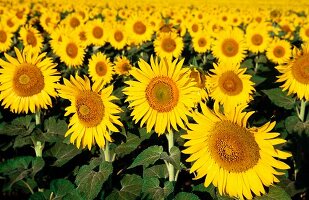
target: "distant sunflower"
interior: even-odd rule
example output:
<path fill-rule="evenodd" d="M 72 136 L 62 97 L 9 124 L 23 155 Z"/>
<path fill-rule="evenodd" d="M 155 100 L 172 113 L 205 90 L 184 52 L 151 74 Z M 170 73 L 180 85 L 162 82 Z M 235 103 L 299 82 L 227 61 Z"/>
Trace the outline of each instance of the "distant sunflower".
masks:
<path fill-rule="evenodd" d="M 52 49 L 55 54 L 60 55 L 59 50 L 63 41 L 63 38 L 70 34 L 72 31 L 66 27 L 62 25 L 59 25 L 58 27 L 53 30 L 50 36 L 51 38 L 51 40 L 49 40 L 50 45 Z"/>
<path fill-rule="evenodd" d="M 289 60 L 292 54 L 291 48 L 291 44 L 288 41 L 284 40 L 275 39 L 269 46 L 266 51 L 266 55 L 268 59 L 275 63 L 281 64 Z"/>
<path fill-rule="evenodd" d="M 154 45 L 154 51 L 155 51 L 157 56 L 162 58 L 165 57 L 171 58 L 173 57 L 178 58 L 181 54 L 184 47 L 184 43 L 183 42 L 182 37 L 177 36 L 177 34 L 173 32 L 168 32 L 170 33 L 160 33 L 160 34 L 155 40 L 153 43 Z"/>
<path fill-rule="evenodd" d="M 113 65 L 110 61 L 110 60 L 107 56 L 100 52 L 97 53 L 92 55 L 90 59 L 89 60 L 89 74 L 94 83 L 94 87 L 101 86 L 103 86 L 107 84 L 112 80 L 112 76 L 114 73 Z"/>
<path fill-rule="evenodd" d="M 243 33 L 240 29 L 236 28 L 232 29 L 230 29 L 222 31 L 218 33 L 217 38 L 213 43 L 213 48 L 212 48 L 214 56 L 219 59 L 220 62 L 226 62 L 232 64 L 237 64 L 241 62 L 245 57 L 246 46 Z"/>
<path fill-rule="evenodd" d="M 204 53 L 210 50 L 211 44 L 211 40 L 210 36 L 207 32 L 203 31 L 193 36 L 192 40 L 193 48 L 196 52 L 200 53 Z"/>
<path fill-rule="evenodd" d="M 270 42 L 270 38 L 268 34 L 268 30 L 266 29 L 266 25 L 264 24 L 254 25 L 256 24 L 251 24 L 247 27 L 246 34 L 246 40 L 248 47 L 249 50 L 254 53 L 264 52 L 268 46 Z"/>
<path fill-rule="evenodd" d="M 10 48 L 12 44 L 12 40 L 13 34 L 7 30 L 5 26 L 0 23 L 0 52 L 6 52 L 9 48 L 10 50 Z"/>
<path fill-rule="evenodd" d="M 122 110 L 115 104 L 111 101 L 118 99 L 112 95 L 113 87 L 110 86 L 101 90 L 92 86 L 91 86 L 89 78 L 85 77 L 83 79 L 77 75 L 76 77 L 71 76 L 70 80 L 64 79 L 64 84 L 59 86 L 58 92 L 60 97 L 70 100 L 71 104 L 70 106 L 66 108 L 66 116 L 73 114 L 70 120 L 69 128 L 64 137 L 70 136 L 70 142 L 74 144 L 79 148 L 84 148 L 87 146 L 89 151 L 95 142 L 102 149 L 105 145 L 105 140 L 112 142 L 112 139 L 108 131 L 119 132 L 119 131 L 114 124 L 122 126 L 118 115 Z"/>
<path fill-rule="evenodd" d="M 184 129 L 188 122 L 187 115 L 190 115 L 190 109 L 194 106 L 194 102 L 197 102 L 196 95 L 199 92 L 195 82 L 190 79 L 190 70 L 187 68 L 182 68 L 184 60 L 179 61 L 176 59 L 173 61 L 165 59 L 161 59 L 160 63 L 152 57 L 150 60 L 151 66 L 143 60 L 138 61 L 139 68 L 133 68 L 130 72 L 132 76 L 137 80 L 135 81 L 127 81 L 126 84 L 130 85 L 122 91 L 129 97 L 125 100 L 129 102 L 129 107 L 133 109 L 131 115 L 136 123 L 140 121 L 141 128 L 146 122 L 146 128 L 147 132 L 151 132 L 153 126 L 156 133 L 160 135 L 167 132 L 171 134 L 172 128 L 178 130 L 177 125 Z"/>
<path fill-rule="evenodd" d="M 201 103 L 202 113 L 197 112 L 192 115 L 196 123 L 188 125 L 189 129 L 187 134 L 180 136 L 189 140 L 183 145 L 187 148 L 182 152 L 191 156 L 185 161 L 193 163 L 190 172 L 196 172 L 195 180 L 206 176 L 204 186 L 207 187 L 212 183 L 218 190 L 221 195 L 226 194 L 232 197 L 240 199 L 246 198 L 250 199 L 254 198 L 252 192 L 258 196 L 265 193 L 264 185 L 268 187 L 275 182 L 280 182 L 275 175 L 281 175 L 285 174 L 281 170 L 290 169 L 288 165 L 278 159 L 285 159 L 291 156 L 291 154 L 277 149 L 275 145 L 285 143 L 285 139 L 275 138 L 281 134 L 270 131 L 275 127 L 275 122 L 269 122 L 260 127 L 247 128 L 247 120 L 254 112 L 243 112 L 244 106 L 238 106 L 228 112 L 221 113 L 215 104 L 214 113 L 205 105 Z"/>
<path fill-rule="evenodd" d="M 302 25 L 299 31 L 299 34 L 303 42 L 309 42 L 309 23 L 303 26 Z"/>
<path fill-rule="evenodd" d="M 191 68 L 190 77 L 191 78 L 193 78 L 196 83 L 196 85 L 199 89 L 198 96 L 199 94 L 200 98 L 198 101 L 199 103 L 201 99 L 202 100 L 204 101 L 208 99 L 208 94 L 206 90 L 206 77 L 202 70 L 200 70 L 196 68 Z"/>
<path fill-rule="evenodd" d="M 293 59 L 289 61 L 286 65 L 280 65 L 276 67 L 281 74 L 278 78 L 277 82 L 283 82 L 285 83 L 281 86 L 285 92 L 285 90 L 287 90 L 289 95 L 290 94 L 296 94 L 299 99 L 303 99 L 303 98 L 307 101 L 309 101 L 309 44 L 302 46 L 302 50 L 300 50 L 296 48 L 294 48 L 293 55 Z"/>
<path fill-rule="evenodd" d="M 1 15 L 1 23 L 5 23 L 3 24 L 7 27 L 7 31 L 11 32 L 13 32 L 11 33 L 16 32 L 20 25 L 17 20 L 16 17 L 13 16 L 9 14 L 5 14 Z"/>
<path fill-rule="evenodd" d="M 102 46 L 105 44 L 107 36 L 106 28 L 106 24 L 100 20 L 98 19 L 94 19 L 96 20 L 89 21 L 87 24 L 87 26 L 86 35 L 89 41 L 93 44 L 97 46 Z"/>
<path fill-rule="evenodd" d="M 251 75 L 245 74 L 246 68 L 240 68 L 238 64 L 231 65 L 233 64 L 220 63 L 219 65 L 214 64 L 214 69 L 209 70 L 214 74 L 207 75 L 207 83 L 210 94 L 208 95 L 211 97 L 217 102 L 225 106 L 225 107 L 232 108 L 239 104 L 246 103 L 252 99 L 251 95 L 256 90 L 253 88 L 254 82 L 250 81 Z"/>
<path fill-rule="evenodd" d="M 130 42 L 136 45 L 139 45 L 144 42 L 151 40 L 152 35 L 153 33 L 153 29 L 152 27 L 149 23 L 146 17 L 142 15 L 141 16 L 137 16 L 133 15 L 131 17 L 127 19 L 126 24 L 126 31 L 128 34 Z"/>
<path fill-rule="evenodd" d="M 119 56 L 117 57 L 116 58 L 114 62 L 115 70 L 116 74 L 121 75 L 129 75 L 130 73 L 131 68 L 132 70 L 132 66 L 129 60 L 124 56 L 120 57 Z"/>
<path fill-rule="evenodd" d="M 58 52 L 61 60 L 61 61 L 65 63 L 68 67 L 78 67 L 82 65 L 83 63 L 85 51 L 84 48 L 76 37 L 62 37 L 62 43 L 61 41 L 57 54 Z"/>
<path fill-rule="evenodd" d="M 116 49 L 119 50 L 123 49 L 127 44 L 127 40 L 128 36 L 125 30 L 126 30 L 122 24 L 114 24 L 111 31 L 109 31 L 109 41 L 111 45 L 112 46 Z"/>
<path fill-rule="evenodd" d="M 41 50 L 43 46 L 43 38 L 39 31 L 33 27 L 28 25 L 29 26 L 25 26 L 20 29 L 20 38 L 23 42 L 25 49 L 27 46 L 31 46 L 31 48 L 28 48 L 35 53 L 39 53 Z"/>
<path fill-rule="evenodd" d="M 40 54 L 33 54 L 27 49 L 21 52 L 15 47 L 16 59 L 5 53 L 6 61 L 0 59 L 0 100 L 2 100 L 2 105 L 6 108 L 10 107 L 10 110 L 15 113 L 28 112 L 34 113 L 42 108 L 47 109 L 47 105 L 52 106 L 51 96 L 56 98 L 57 94 L 55 90 L 56 84 L 60 78 L 59 74 L 55 68 L 56 64 L 53 63 L 51 58 L 46 58 L 46 53 Z"/>

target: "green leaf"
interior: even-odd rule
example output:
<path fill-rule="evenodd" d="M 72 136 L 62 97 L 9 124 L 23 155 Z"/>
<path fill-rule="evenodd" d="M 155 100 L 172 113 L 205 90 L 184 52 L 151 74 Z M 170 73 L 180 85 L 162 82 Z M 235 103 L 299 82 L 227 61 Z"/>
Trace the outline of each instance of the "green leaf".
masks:
<path fill-rule="evenodd" d="M 77 189 L 83 198 L 84 199 L 94 199 L 99 193 L 101 189 L 103 184 L 108 178 L 112 172 L 113 170 L 112 164 L 108 162 L 102 162 L 99 167 L 99 171 L 97 172 L 93 170 L 96 166 L 94 164 L 93 166 L 85 165 L 81 167 L 76 177 L 75 183 L 77 184 Z"/>
<path fill-rule="evenodd" d="M 164 151 L 161 155 L 161 159 L 165 160 L 170 163 L 175 167 L 175 169 L 179 170 L 181 169 L 180 164 L 180 151 L 178 147 L 174 146 L 173 146 L 170 151 L 170 155 L 167 155 Z"/>
<path fill-rule="evenodd" d="M 69 181 L 65 179 L 55 179 L 57 180 L 52 180 L 50 184 L 50 189 L 53 193 L 54 194 L 54 198 L 52 199 L 63 199 L 63 197 L 72 192 L 75 190 L 75 186 Z"/>
<path fill-rule="evenodd" d="M 143 175 L 144 179 L 146 177 L 151 177 L 162 178 L 166 179 L 168 176 L 168 172 L 167 168 L 165 164 L 161 164 L 163 165 L 157 165 L 147 168 L 143 170 Z"/>
<path fill-rule="evenodd" d="M 33 144 L 32 140 L 31 139 L 31 135 L 24 136 L 22 135 L 18 135 L 14 140 L 13 148 L 18 148 L 28 145 Z"/>
<path fill-rule="evenodd" d="M 200 198 L 194 194 L 193 193 L 182 192 L 178 193 L 175 197 L 174 200 L 189 200 L 187 199 L 194 200 L 200 200 Z"/>
<path fill-rule="evenodd" d="M 75 146 L 71 144 L 57 143 L 45 153 L 49 156 L 55 157 L 57 160 L 53 163 L 53 167 L 54 166 L 60 167 L 65 164 L 72 159 L 72 158 L 81 153 L 81 150 L 76 148 Z"/>
<path fill-rule="evenodd" d="M 163 148 L 164 147 L 155 145 L 156 146 L 153 146 L 149 147 L 139 154 L 135 159 L 131 165 L 128 169 L 141 165 L 145 166 L 143 167 L 148 167 L 149 165 L 154 164 L 159 158 L 160 160 L 161 153 L 163 152 Z"/>
<path fill-rule="evenodd" d="M 216 197 L 215 186 L 214 188 L 213 184 L 211 184 L 207 187 L 205 187 L 203 183 L 195 186 L 193 186 L 193 190 L 191 191 L 205 192 L 209 193 L 214 200 Z"/>
<path fill-rule="evenodd" d="M 116 147 L 115 151 L 118 156 L 121 157 L 122 157 L 130 153 L 136 149 L 140 144 L 141 143 L 141 139 L 137 136 L 133 134 L 129 133 L 128 135 L 125 143 L 123 143 Z"/>
<path fill-rule="evenodd" d="M 299 118 L 295 116 L 290 116 L 286 118 L 285 120 L 285 124 L 286 130 L 289 131 L 287 132 L 291 134 L 295 131 L 294 128 L 297 123 L 300 122 Z"/>
<path fill-rule="evenodd" d="M 46 162 L 42 159 L 44 158 L 39 157 L 35 157 L 33 161 L 32 159 L 32 171 L 31 175 L 33 178 L 36 174 L 38 172 L 44 167 L 45 163 Z"/>
<path fill-rule="evenodd" d="M 150 134 L 149 132 L 148 134 L 146 128 L 139 128 L 138 132 L 139 130 L 139 136 L 140 134 L 141 141 L 143 141 L 150 138 L 153 132 L 155 131 L 151 130 Z"/>
<path fill-rule="evenodd" d="M 291 200 L 291 198 L 285 191 L 285 190 L 277 186 L 271 186 L 268 193 L 264 195 L 259 197 L 256 197 L 253 199 L 258 200 L 279 200 L 277 199 L 284 200 Z"/>
<path fill-rule="evenodd" d="M 164 199 L 172 193 L 174 188 L 174 187 L 171 181 L 170 183 L 169 181 L 165 182 L 164 187 L 160 187 L 160 183 L 159 179 L 152 177 L 148 177 L 143 179 L 143 185 L 142 189 L 143 197 L 147 199 L 157 199 L 159 200 Z"/>
<path fill-rule="evenodd" d="M 253 59 L 246 59 L 246 60 L 242 62 L 240 66 L 243 68 L 247 68 L 248 69 L 253 68 Z"/>
<path fill-rule="evenodd" d="M 285 108 L 286 109 L 293 109 L 295 105 L 295 99 L 289 96 L 287 96 L 287 93 L 282 91 L 280 88 L 273 88 L 275 89 L 263 90 L 262 90 L 268 97 L 276 106 Z"/>
<path fill-rule="evenodd" d="M 51 117 L 44 121 L 44 130 L 45 132 L 41 134 L 42 138 L 42 141 L 52 142 L 56 142 L 60 140 L 63 140 L 65 134 L 67 130 L 67 123 L 63 120 L 56 120 L 56 117 Z"/>
<path fill-rule="evenodd" d="M 134 175 L 126 174 L 122 180 L 121 179 L 121 184 L 122 188 L 118 191 L 119 190 L 114 190 L 111 195 L 110 195 L 105 199 L 110 200 L 116 199 L 119 200 L 133 200 L 140 196 L 141 188 L 142 190 L 142 182 L 143 182 L 141 177 L 137 175 L 133 174 Z"/>
<path fill-rule="evenodd" d="M 51 191 L 49 190 L 45 190 L 42 192 L 36 192 L 30 196 L 29 200 L 50 200 L 51 198 L 50 199 L 51 195 Z"/>
<path fill-rule="evenodd" d="M 0 173 L 14 173 L 15 170 L 21 170 L 28 169 L 28 168 L 30 164 L 34 158 L 31 156 L 19 156 L 21 157 L 16 157 L 5 161 L 5 162 L 0 163 Z"/>
<path fill-rule="evenodd" d="M 251 79 L 255 84 L 255 86 L 256 86 L 260 84 L 266 80 L 267 78 L 256 75 L 253 75 Z"/>
<path fill-rule="evenodd" d="M 257 62 L 260 63 L 265 63 L 263 64 L 267 63 L 268 60 L 267 59 L 265 55 L 262 54 L 258 56 Z"/>
<path fill-rule="evenodd" d="M 223 195 L 222 197 L 218 192 L 217 194 L 217 199 L 220 200 L 233 200 L 235 199 L 228 196 Z"/>
<path fill-rule="evenodd" d="M 300 134 L 305 133 L 308 135 L 309 135 L 309 121 L 304 122 L 300 121 L 298 117 L 294 116 L 289 116 L 285 121 L 285 126 L 288 132 L 288 133 L 293 134 L 291 133 L 296 133 Z"/>
<path fill-rule="evenodd" d="M 30 121 L 32 120 L 32 117 L 28 115 L 27 115 L 27 116 L 14 119 L 10 124 L 4 124 L 4 125 L 0 130 L 0 134 L 12 136 L 18 135 L 22 135 L 25 136 L 31 134 L 31 133 L 35 127 L 35 123 Z"/>

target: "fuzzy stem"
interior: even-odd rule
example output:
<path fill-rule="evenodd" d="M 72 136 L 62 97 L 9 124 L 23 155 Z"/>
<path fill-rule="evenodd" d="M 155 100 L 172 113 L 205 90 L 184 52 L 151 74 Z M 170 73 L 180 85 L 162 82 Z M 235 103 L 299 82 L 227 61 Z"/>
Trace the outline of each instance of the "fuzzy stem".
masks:
<path fill-rule="evenodd" d="M 258 54 L 255 59 L 255 63 L 254 74 L 256 74 L 258 70 L 259 66 L 258 61 Z"/>
<path fill-rule="evenodd" d="M 167 166 L 169 177 L 169 181 L 175 181 L 175 171 L 174 166 L 170 163 L 169 162 Z M 166 135 L 168 142 L 168 146 L 169 152 L 170 154 L 171 149 L 174 145 L 174 135 L 172 131 L 171 133 L 167 133 Z"/>
<path fill-rule="evenodd" d="M 40 141 L 36 141 L 34 144 L 34 148 L 36 156 L 37 157 L 42 157 L 43 147 L 44 149 L 44 143 L 43 145 Z"/>
<path fill-rule="evenodd" d="M 106 140 L 106 142 L 105 147 L 103 151 L 104 153 L 105 161 L 110 162 L 111 162 L 111 159 L 109 145 L 109 141 Z"/>
<path fill-rule="evenodd" d="M 36 125 L 40 125 L 41 123 L 41 112 L 42 111 L 38 110 L 37 111 L 35 114 L 35 123 Z"/>
<path fill-rule="evenodd" d="M 306 106 L 306 102 L 307 104 L 306 100 L 301 100 L 301 105 L 299 115 L 300 120 L 303 122 L 305 121 L 305 116 Z"/>

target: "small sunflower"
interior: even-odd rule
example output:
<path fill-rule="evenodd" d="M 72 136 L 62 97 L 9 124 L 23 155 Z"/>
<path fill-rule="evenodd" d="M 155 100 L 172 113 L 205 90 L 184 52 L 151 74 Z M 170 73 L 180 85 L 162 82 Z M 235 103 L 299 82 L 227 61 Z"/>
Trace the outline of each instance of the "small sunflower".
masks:
<path fill-rule="evenodd" d="M 203 72 L 203 71 L 196 68 L 191 68 L 190 77 L 191 78 L 193 78 L 196 83 L 196 85 L 199 89 L 198 96 L 200 96 L 200 100 L 198 101 L 199 103 L 201 99 L 203 101 L 204 101 L 208 99 L 208 94 L 206 90 L 206 76 Z"/>
<path fill-rule="evenodd" d="M 209 91 L 209 96 L 213 98 L 217 102 L 229 108 L 235 107 L 236 105 L 249 102 L 252 98 L 251 96 L 255 89 L 253 88 L 254 82 L 250 81 L 251 75 L 245 74 L 246 68 L 240 68 L 238 64 L 231 65 L 233 64 L 220 63 L 219 65 L 214 64 L 214 69 L 209 70 L 214 74 L 207 75 L 207 83 Z"/>
<path fill-rule="evenodd" d="M 157 56 L 162 58 L 165 57 L 171 58 L 173 57 L 178 58 L 181 54 L 184 47 L 184 43 L 183 42 L 182 37 L 177 36 L 177 34 L 173 32 L 168 32 L 170 33 L 160 33 L 160 34 L 155 40 L 153 43 L 154 43 L 154 51 L 156 52 Z"/>
<path fill-rule="evenodd" d="M 241 62 L 245 57 L 246 46 L 243 33 L 240 29 L 236 28 L 228 30 L 226 30 L 222 31 L 218 33 L 217 38 L 213 43 L 213 47 L 212 50 L 215 57 L 219 59 L 219 62 L 226 62 L 232 64 L 237 64 Z"/>
<path fill-rule="evenodd" d="M 120 57 L 119 56 L 117 57 L 116 58 L 114 62 L 115 70 L 116 74 L 121 75 L 129 75 L 130 73 L 131 68 L 132 70 L 132 66 L 129 60 L 124 56 Z"/>
<path fill-rule="evenodd" d="M 268 59 L 275 63 L 281 64 L 289 60 L 292 54 L 291 48 L 291 44 L 288 41 L 284 40 L 275 39 L 269 46 L 266 51 L 266 55 Z"/>
<path fill-rule="evenodd" d="M 0 23 L 0 52 L 6 52 L 9 48 L 10 50 L 10 48 L 12 44 L 12 40 L 13 34 L 7 30 L 5 26 Z"/>
<path fill-rule="evenodd" d="M 186 130 L 185 124 L 189 123 L 186 115 L 190 115 L 190 110 L 197 101 L 196 93 L 197 95 L 199 89 L 195 86 L 196 84 L 189 76 L 191 71 L 187 68 L 182 68 L 184 60 L 179 61 L 176 59 L 172 62 L 171 60 L 163 59 L 159 62 L 152 57 L 150 60 L 151 66 L 143 60 L 138 61 L 139 68 L 133 68 L 130 72 L 137 81 L 127 81 L 128 86 L 122 91 L 129 97 L 125 100 L 129 102 L 129 107 L 133 109 L 131 115 L 136 123 L 140 121 L 141 128 L 146 122 L 146 128 L 147 132 L 151 132 L 153 126 L 156 133 L 160 135 L 167 132 L 171 134 L 172 128 L 178 130 L 177 125 Z"/>
<path fill-rule="evenodd" d="M 97 53 L 92 55 L 89 61 L 89 74 L 94 83 L 94 87 L 101 86 L 103 86 L 107 84 L 112 80 L 112 76 L 114 73 L 113 65 L 108 57 L 100 52 Z"/>
<path fill-rule="evenodd" d="M 210 50 L 211 45 L 211 41 L 212 41 L 209 35 L 209 34 L 204 31 L 201 32 L 193 36 L 192 41 L 193 48 L 196 52 L 200 53 L 204 53 Z"/>
<path fill-rule="evenodd" d="M 270 38 L 268 34 L 268 31 L 265 24 L 257 24 L 259 25 L 253 24 L 251 24 L 247 27 L 246 32 L 246 40 L 248 47 L 249 50 L 254 53 L 264 52 L 268 46 L 270 42 Z"/>
<path fill-rule="evenodd" d="M 151 25 L 149 23 L 146 17 L 142 15 L 141 16 L 133 15 L 131 17 L 127 19 L 126 24 L 126 31 L 128 34 L 130 42 L 136 45 L 138 45 L 144 42 L 151 40 L 152 35 L 153 33 L 153 29 Z"/>
<path fill-rule="evenodd" d="M 78 67 L 82 65 L 83 63 L 85 51 L 84 46 L 81 45 L 81 43 L 79 43 L 79 38 L 75 38 L 78 37 L 75 35 L 71 35 L 76 37 L 62 37 L 62 42 L 61 42 L 57 53 L 63 63 L 64 62 L 67 66 L 72 67 Z"/>
<path fill-rule="evenodd" d="M 28 25 L 23 27 L 20 30 L 20 40 L 22 40 L 25 48 L 29 46 L 31 46 L 32 47 L 28 49 L 30 49 L 35 53 L 39 53 L 41 50 L 43 46 L 43 38 L 39 31 L 33 27 Z"/>
<path fill-rule="evenodd" d="M 47 105 L 52 106 L 51 96 L 56 98 L 57 94 L 55 90 L 56 84 L 60 78 L 59 74 L 55 68 L 56 64 L 53 63 L 51 58 L 46 58 L 46 53 L 38 54 L 33 54 L 31 50 L 26 49 L 21 52 L 16 48 L 15 49 L 17 59 L 12 57 L 5 53 L 6 61 L 0 59 L 0 100 L 2 100 L 2 105 L 6 108 L 10 107 L 10 110 L 15 113 L 28 112 L 34 113 L 42 108 L 47 109 Z"/>
<path fill-rule="evenodd" d="M 207 187 L 212 183 L 218 190 L 221 195 L 226 194 L 232 197 L 241 199 L 245 198 L 250 199 L 254 198 L 252 192 L 258 196 L 265 193 L 264 185 L 270 187 L 274 182 L 280 182 L 276 176 L 285 174 L 281 170 L 289 169 L 288 165 L 277 159 L 285 159 L 291 156 L 291 154 L 277 149 L 275 145 L 284 143 L 287 141 L 278 137 L 280 133 L 271 132 L 275 125 L 275 122 L 269 122 L 260 127 L 247 128 L 247 120 L 254 112 L 243 112 L 244 106 L 238 106 L 228 112 L 222 113 L 219 110 L 219 106 L 215 105 L 213 113 L 206 105 L 201 104 L 202 113 L 197 112 L 193 114 L 193 118 L 197 124 L 189 124 L 187 134 L 180 136 L 189 140 L 183 145 L 187 148 L 181 152 L 191 155 L 186 161 L 193 163 L 190 172 L 196 172 L 195 180 L 206 176 L 204 186 Z"/>
<path fill-rule="evenodd" d="M 309 23 L 303 26 L 302 25 L 299 31 L 299 34 L 303 42 L 309 42 Z"/>
<path fill-rule="evenodd" d="M 111 45 L 112 46 L 116 49 L 119 50 L 123 49 L 127 44 L 127 40 L 128 36 L 125 30 L 126 30 L 122 24 L 114 24 L 112 29 L 109 33 L 109 41 Z"/>
<path fill-rule="evenodd" d="M 307 44 L 302 46 L 302 50 L 300 50 L 296 48 L 294 48 L 293 53 L 293 59 L 288 62 L 284 65 L 280 65 L 276 67 L 281 74 L 278 78 L 277 82 L 283 82 L 285 83 L 281 86 L 285 92 L 285 90 L 287 90 L 289 95 L 293 93 L 296 94 L 299 99 L 303 99 L 303 98 L 307 101 L 309 101 L 309 44 Z"/>
<path fill-rule="evenodd" d="M 64 84 L 58 86 L 58 92 L 60 97 L 70 100 L 71 104 L 66 110 L 65 116 L 73 114 L 70 120 L 69 128 L 65 135 L 67 138 L 70 134 L 70 142 L 74 144 L 79 148 L 84 148 L 87 146 L 89 150 L 95 142 L 102 149 L 105 145 L 105 140 L 112 142 L 112 139 L 109 133 L 110 131 L 119 132 L 115 125 L 122 126 L 118 115 L 122 110 L 115 104 L 111 101 L 118 99 L 112 95 L 113 87 L 110 86 L 101 90 L 92 86 L 91 86 L 89 78 L 85 77 L 83 79 L 77 75 L 76 77 L 71 76 L 70 80 L 64 79 Z"/>
<path fill-rule="evenodd" d="M 93 44 L 97 46 L 102 46 L 105 44 L 107 36 L 106 28 L 106 24 L 100 20 L 98 19 L 94 19 L 96 20 L 89 21 L 87 24 L 87 26 L 86 35 L 89 41 Z"/>

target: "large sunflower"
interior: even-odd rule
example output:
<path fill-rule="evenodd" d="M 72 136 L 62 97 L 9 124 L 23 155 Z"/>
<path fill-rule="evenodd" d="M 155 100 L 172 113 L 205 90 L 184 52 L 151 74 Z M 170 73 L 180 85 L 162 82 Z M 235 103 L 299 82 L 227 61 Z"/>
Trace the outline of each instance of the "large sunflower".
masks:
<path fill-rule="evenodd" d="M 162 58 L 165 57 L 171 58 L 173 57 L 178 58 L 181 54 L 184 47 L 184 43 L 183 42 L 182 37 L 176 36 L 178 35 L 174 32 L 165 33 L 163 32 L 156 38 L 153 44 L 154 44 L 154 51 L 155 51 L 157 56 Z"/>
<path fill-rule="evenodd" d="M 210 94 L 209 96 L 213 98 L 217 102 L 227 107 L 233 107 L 239 104 L 248 102 L 252 99 L 251 95 L 255 89 L 253 88 L 254 82 L 250 81 L 251 75 L 245 74 L 246 68 L 240 68 L 238 64 L 237 65 L 227 64 L 222 63 L 218 65 L 214 64 L 214 69 L 209 70 L 213 73 L 207 77 L 207 83 Z"/>
<path fill-rule="evenodd" d="M 274 39 L 269 46 L 266 51 L 266 55 L 268 59 L 275 63 L 281 64 L 289 60 L 291 56 L 292 52 L 291 49 L 291 45 L 288 41 L 284 40 Z"/>
<path fill-rule="evenodd" d="M 78 149 L 81 145 L 83 149 L 87 146 L 90 151 L 93 144 L 96 142 L 101 149 L 105 146 L 105 140 L 112 142 L 112 139 L 109 133 L 110 131 L 119 132 L 114 124 L 122 126 L 118 115 L 122 110 L 115 104 L 111 102 L 117 99 L 115 96 L 111 95 L 113 88 L 112 86 L 102 89 L 91 87 L 89 78 L 85 77 L 83 79 L 77 75 L 76 77 L 71 76 L 70 81 L 64 78 L 64 85 L 59 85 L 59 96 L 71 101 L 71 105 L 66 108 L 66 116 L 73 114 L 70 120 L 69 128 L 64 137 L 70 136 L 70 142 L 74 144 L 74 142 Z"/>
<path fill-rule="evenodd" d="M 264 185 L 268 187 L 274 183 L 279 181 L 275 175 L 283 175 L 284 173 L 278 170 L 289 169 L 288 165 L 275 158 L 284 159 L 292 155 L 275 148 L 275 145 L 285 143 L 286 139 L 276 138 L 280 133 L 271 132 L 275 125 L 275 122 L 269 122 L 260 127 L 247 128 L 247 120 L 254 112 L 242 112 L 245 106 L 238 106 L 228 112 L 224 113 L 219 112 L 219 106 L 215 105 L 213 113 L 207 106 L 201 103 L 202 113 L 194 113 L 193 118 L 197 123 L 188 125 L 190 130 L 182 137 L 189 140 L 183 145 L 188 148 L 182 152 L 191 156 L 185 161 L 193 163 L 190 172 L 197 172 L 196 179 L 206 176 L 204 186 L 207 187 L 212 183 L 218 190 L 221 195 L 226 194 L 230 196 L 243 199 L 244 197 L 251 199 L 253 196 L 252 192 L 258 196 L 265 193 Z"/>
<path fill-rule="evenodd" d="M 281 74 L 278 78 L 277 82 L 283 82 L 285 83 L 281 86 L 285 92 L 286 89 L 290 95 L 292 93 L 296 93 L 298 98 L 300 99 L 304 98 L 305 100 L 309 101 L 309 44 L 302 46 L 302 50 L 300 50 L 296 48 L 293 50 L 293 59 L 289 61 L 286 65 L 280 65 L 276 67 Z"/>
<path fill-rule="evenodd" d="M 0 100 L 3 100 L 2 104 L 6 108 L 10 107 L 10 110 L 16 113 L 20 113 L 23 112 L 28 113 L 29 111 L 33 113 L 42 108 L 47 109 L 47 105 L 52 106 L 51 96 L 56 98 L 57 94 L 55 90 L 56 84 L 60 78 L 56 69 L 55 70 L 56 64 L 54 64 L 50 58 L 45 58 L 46 53 L 40 54 L 31 54 L 28 48 L 21 52 L 16 47 L 15 49 L 17 59 L 12 57 L 7 54 L 4 54 L 7 60 L 8 61 L 0 60 Z"/>
<path fill-rule="evenodd" d="M 177 125 L 178 125 L 185 130 L 185 125 L 188 121 L 187 117 L 190 113 L 189 110 L 194 106 L 194 102 L 197 102 L 196 95 L 199 91 L 199 88 L 195 87 L 196 83 L 189 78 L 190 72 L 189 68 L 182 68 L 184 60 L 179 61 L 176 59 L 172 62 L 171 60 L 163 59 L 159 62 L 152 57 L 150 60 L 151 66 L 143 60 L 138 61 L 139 68 L 141 69 L 133 68 L 130 72 L 137 81 L 128 81 L 126 82 L 129 86 L 124 89 L 124 93 L 128 96 L 126 101 L 130 103 L 129 107 L 134 109 L 131 114 L 135 122 L 141 121 L 140 126 L 142 127 L 145 122 L 147 131 L 150 132 L 152 128 L 160 135 L 166 132 L 166 129 L 170 134 L 171 128 L 178 130 Z"/>
<path fill-rule="evenodd" d="M 218 33 L 217 38 L 213 43 L 213 47 L 212 48 L 214 56 L 219 59 L 220 62 L 226 62 L 230 64 L 237 64 L 241 62 L 245 57 L 246 46 L 243 33 L 240 29 L 236 28 L 232 29 L 230 29 L 222 31 Z"/>

